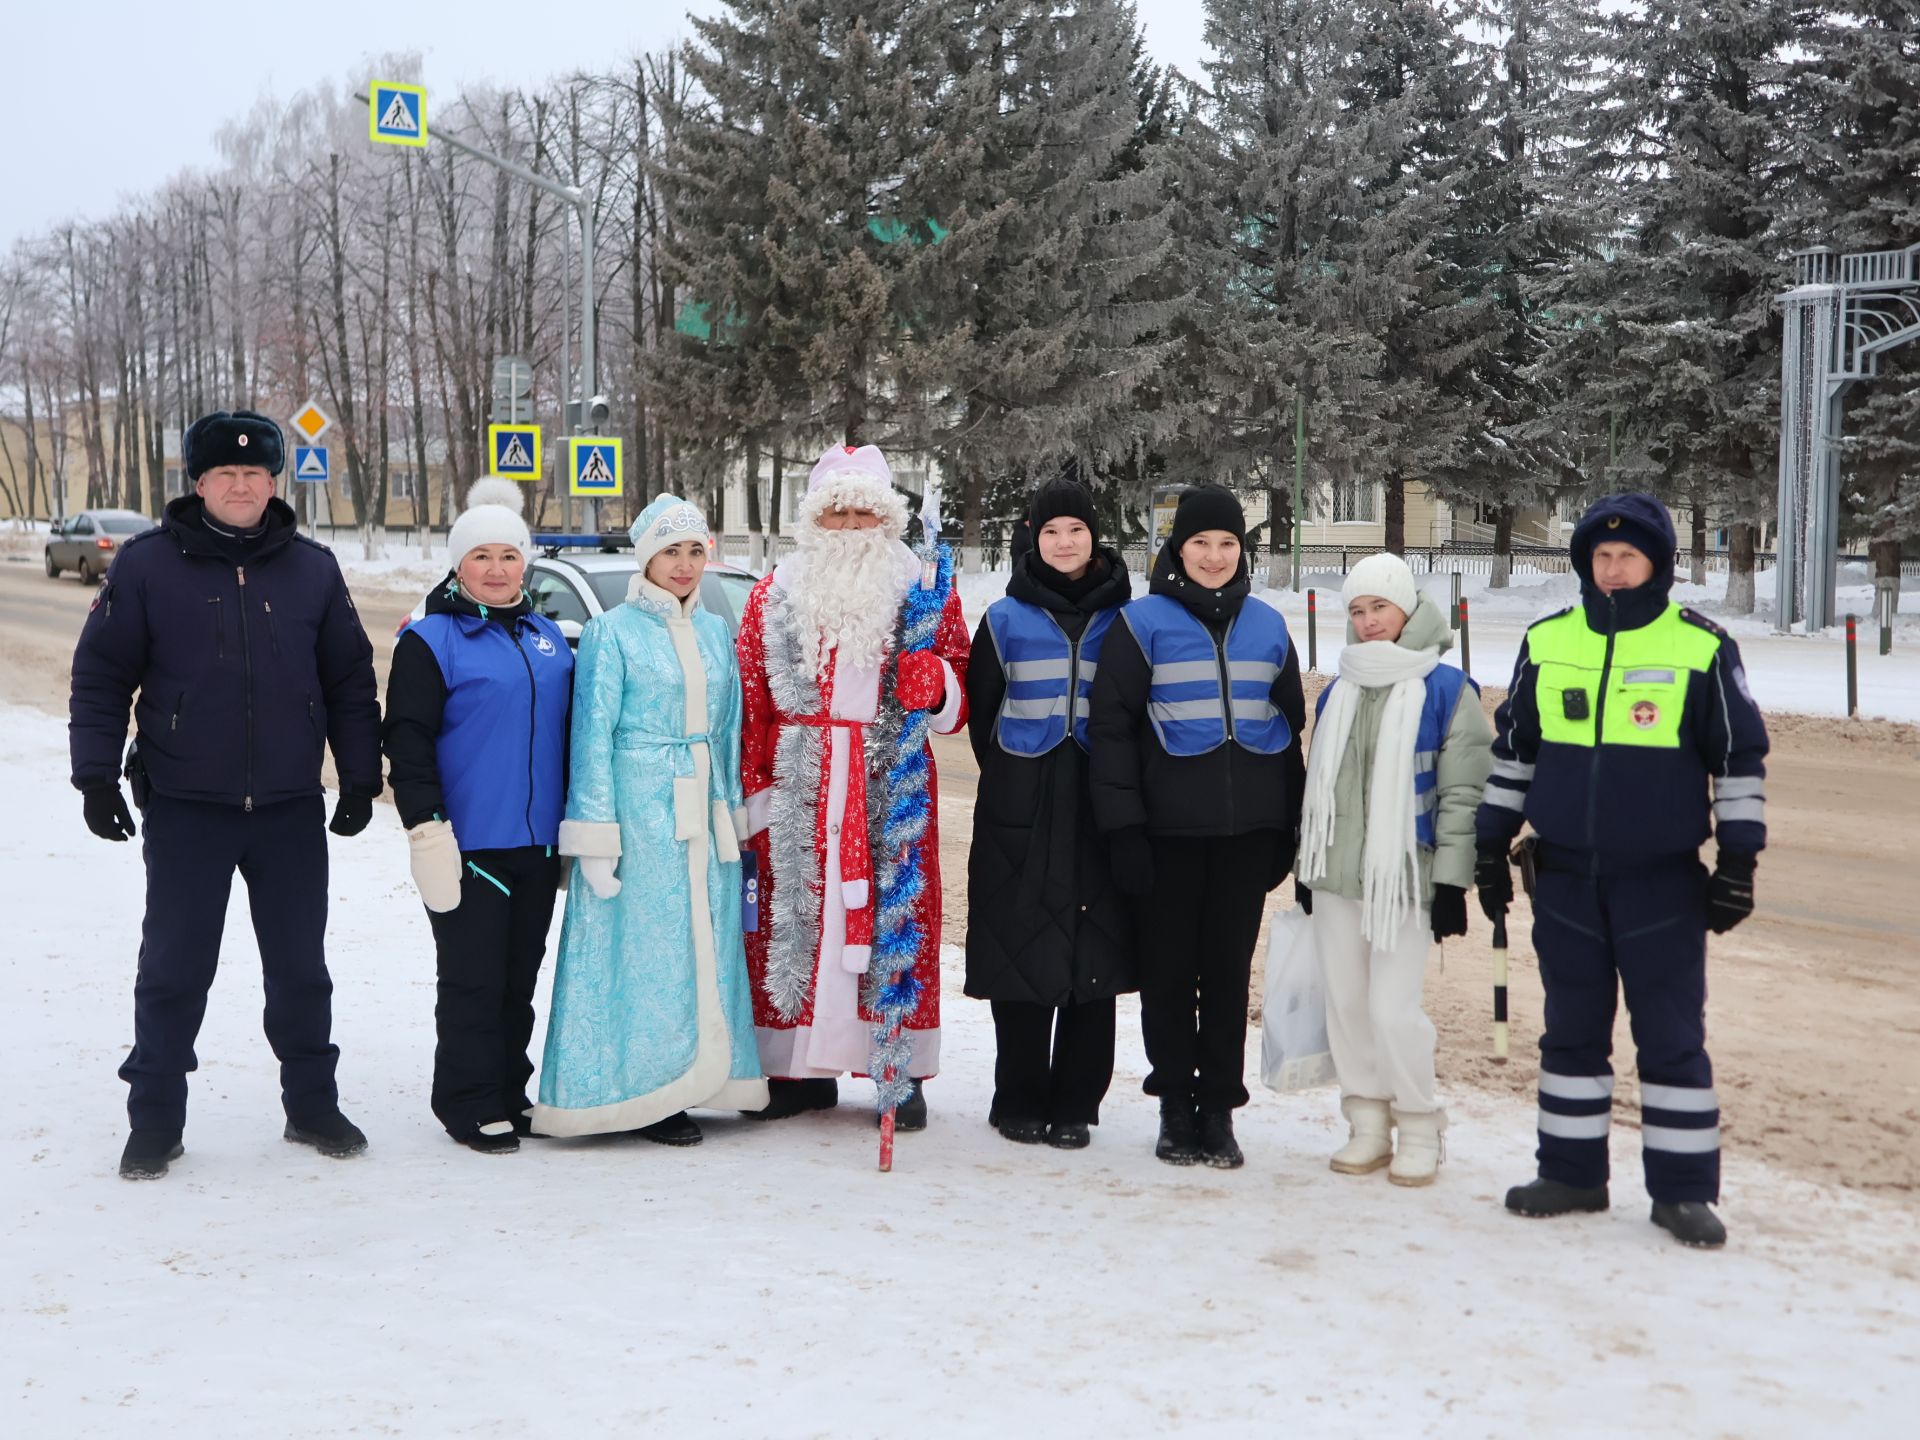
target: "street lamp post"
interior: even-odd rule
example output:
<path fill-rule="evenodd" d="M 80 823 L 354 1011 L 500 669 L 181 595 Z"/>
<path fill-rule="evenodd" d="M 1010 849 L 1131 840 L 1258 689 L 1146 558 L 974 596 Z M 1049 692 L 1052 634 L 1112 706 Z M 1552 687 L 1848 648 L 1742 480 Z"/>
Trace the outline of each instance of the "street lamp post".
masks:
<path fill-rule="evenodd" d="M 578 211 L 582 235 L 580 352 L 581 360 L 581 419 L 596 392 L 594 337 L 594 232 L 591 200 L 580 186 L 556 182 L 527 167 L 467 143 L 437 128 L 431 138 L 441 140 L 460 152 L 491 165 L 567 202 Z M 561 486 L 563 529 L 572 532 L 571 485 L 564 480 Z M 367 94 L 356 92 L 355 99 L 371 104 Z"/>

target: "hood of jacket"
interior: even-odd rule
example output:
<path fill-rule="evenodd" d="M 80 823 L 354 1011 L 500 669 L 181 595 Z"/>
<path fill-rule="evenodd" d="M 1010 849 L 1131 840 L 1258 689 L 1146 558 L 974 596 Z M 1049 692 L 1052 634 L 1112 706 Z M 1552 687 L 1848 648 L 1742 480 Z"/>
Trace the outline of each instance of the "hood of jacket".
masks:
<path fill-rule="evenodd" d="M 1111 547 L 1096 546 L 1091 564 L 1102 568 L 1100 574 L 1086 577 L 1094 582 L 1079 596 L 1070 597 L 1052 585 L 1040 572 L 1046 567 L 1037 550 L 1031 549 L 1023 553 L 1013 566 L 1006 592 L 1009 597 L 1055 613 L 1091 613 L 1125 603 L 1132 598 L 1131 579 L 1123 557 Z"/>
<path fill-rule="evenodd" d="M 205 501 L 198 495 L 186 495 L 170 501 L 163 512 L 161 526 L 176 540 L 184 554 L 224 559 L 225 554 L 216 538 L 204 527 Z M 277 497 L 269 499 L 263 518 L 265 533 L 260 540 L 254 559 L 262 560 L 284 548 L 297 534 L 297 517 L 291 506 Z"/>
<path fill-rule="evenodd" d="M 1395 643 L 1400 647 L 1415 650 L 1437 647 L 1440 654 L 1444 655 L 1453 647 L 1454 641 L 1452 630 L 1441 607 L 1423 592 L 1418 598 L 1415 608 Z M 1349 619 L 1346 634 L 1347 644 L 1361 643 Z"/>
<path fill-rule="evenodd" d="M 1235 617 L 1251 592 L 1249 561 L 1244 549 L 1235 576 L 1221 589 L 1208 589 L 1189 577 L 1176 547 L 1170 541 L 1161 547 L 1150 572 L 1149 593 L 1174 598 L 1203 621 L 1216 628 L 1223 627 Z"/>
<path fill-rule="evenodd" d="M 1604 497 L 1591 507 L 1576 526 L 1569 544 L 1570 561 L 1581 582 L 1582 604 L 1589 622 L 1596 630 L 1637 628 L 1651 622 L 1665 610 L 1674 578 L 1675 531 L 1665 506 L 1649 494 L 1628 493 Z M 1592 573 L 1593 549 L 1610 538 L 1609 532 L 1626 527 L 1655 538 L 1657 551 L 1648 557 L 1653 565 L 1653 577 L 1643 585 L 1607 596 L 1596 587 Z"/>

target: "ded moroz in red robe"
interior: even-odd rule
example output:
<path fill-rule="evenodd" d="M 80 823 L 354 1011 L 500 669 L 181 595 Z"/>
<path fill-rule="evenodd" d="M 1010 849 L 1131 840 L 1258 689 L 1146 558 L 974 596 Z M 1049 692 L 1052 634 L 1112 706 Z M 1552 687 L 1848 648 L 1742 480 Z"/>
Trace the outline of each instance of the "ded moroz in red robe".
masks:
<path fill-rule="evenodd" d="M 822 681 L 803 662 L 783 583 L 792 577 L 785 562 L 755 587 L 745 610 L 737 644 L 744 698 L 741 761 L 750 839 L 760 878 L 758 925 L 745 936 L 760 1061 L 768 1077 L 798 1079 L 866 1073 L 872 1046 L 869 961 L 875 925 L 887 772 L 896 759 L 902 712 L 893 694 L 899 630 L 879 664 L 842 665 L 835 651 Z M 905 1029 L 912 1042 L 911 1077 L 929 1078 L 940 1068 L 939 983 L 940 895 L 937 782 L 928 754 L 928 827 L 919 847 L 925 883 L 914 909 L 922 939 L 914 966 L 923 994 Z M 945 682 L 944 699 L 929 718 L 932 733 L 953 734 L 965 725 L 965 679 L 970 640 L 957 594 L 949 593 L 933 645 Z M 903 577 L 918 585 L 922 565 L 904 545 L 898 547 Z M 856 752 L 864 758 L 863 775 L 849 765 Z"/>

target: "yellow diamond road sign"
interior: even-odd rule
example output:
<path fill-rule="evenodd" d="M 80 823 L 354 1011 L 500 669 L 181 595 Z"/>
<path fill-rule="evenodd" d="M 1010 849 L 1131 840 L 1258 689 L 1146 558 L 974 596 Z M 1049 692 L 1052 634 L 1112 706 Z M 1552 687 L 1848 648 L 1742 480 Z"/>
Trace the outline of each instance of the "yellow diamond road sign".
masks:
<path fill-rule="evenodd" d="M 331 419 L 316 403 L 309 401 L 299 407 L 292 419 L 292 424 L 310 444 L 316 443 L 332 423 Z"/>
<path fill-rule="evenodd" d="M 493 424 L 488 426 L 489 474 L 495 477 L 519 481 L 532 481 L 540 478 L 542 467 L 541 429 L 538 425 Z"/>

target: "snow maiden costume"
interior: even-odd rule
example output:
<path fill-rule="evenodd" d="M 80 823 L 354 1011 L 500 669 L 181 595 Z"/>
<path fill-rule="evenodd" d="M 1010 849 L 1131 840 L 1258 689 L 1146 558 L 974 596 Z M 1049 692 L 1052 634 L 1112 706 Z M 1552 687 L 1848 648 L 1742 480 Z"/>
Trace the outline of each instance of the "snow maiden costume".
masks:
<path fill-rule="evenodd" d="M 928 746 L 901 744 L 910 711 L 927 711 L 932 732 L 951 735 L 963 726 L 969 641 L 959 600 L 948 584 L 936 614 L 927 596 L 937 601 L 951 562 L 942 558 L 933 589 L 921 589 L 923 563 L 901 541 L 908 515 L 880 450 L 835 446 L 813 468 L 800 519 L 797 551 L 754 588 L 737 638 L 744 697 L 741 761 L 752 853 L 760 876 L 759 927 L 746 937 L 759 1051 L 773 1087 L 769 1118 L 837 1104 L 837 1076 L 868 1073 L 882 1006 L 898 1006 L 902 996 L 883 993 L 906 960 L 911 1003 L 903 1028 L 913 1092 L 898 1108 L 900 1129 L 925 1124 L 918 1082 L 940 1067 L 939 976 L 940 896 L 935 776 Z M 873 512 L 881 522 L 872 528 L 834 529 L 820 522 L 829 513 Z M 891 942 L 903 946 L 895 960 L 884 953 Z"/>
<path fill-rule="evenodd" d="M 742 936 L 742 876 L 738 843 L 740 698 L 732 644 L 725 621 L 699 607 L 698 588 L 683 601 L 645 579 L 646 562 L 675 541 L 707 538 L 707 524 L 693 505 L 665 494 L 647 506 L 630 531 L 640 565 L 625 603 L 589 622 L 580 640 L 571 741 L 571 783 L 559 848 L 578 859 L 617 859 L 620 875 L 600 895 L 577 863 L 569 889 L 534 1126 L 535 1133 L 568 1136 L 644 1129 L 693 1107 L 757 1110 L 767 1097 L 754 1044 Z"/>
<path fill-rule="evenodd" d="M 1297 877 L 1325 968 L 1329 1040 L 1352 1138 L 1331 1160 L 1335 1172 L 1363 1175 L 1390 1163 L 1394 1183 L 1421 1186 L 1434 1180 L 1446 1118 L 1435 1100 L 1435 1029 L 1421 1007 L 1429 944 L 1465 930 L 1465 892 L 1474 872 L 1474 815 L 1491 766 L 1492 733 L 1471 680 L 1439 658 L 1452 644 L 1447 620 L 1432 600 L 1419 594 L 1411 571 L 1400 557 L 1383 552 L 1356 564 L 1342 587 L 1345 601 L 1378 596 L 1408 616 L 1397 640 L 1360 641 L 1351 623 L 1335 680 L 1321 694 L 1309 760 Z M 1398 1154 L 1388 1135 L 1398 1126 Z"/>

